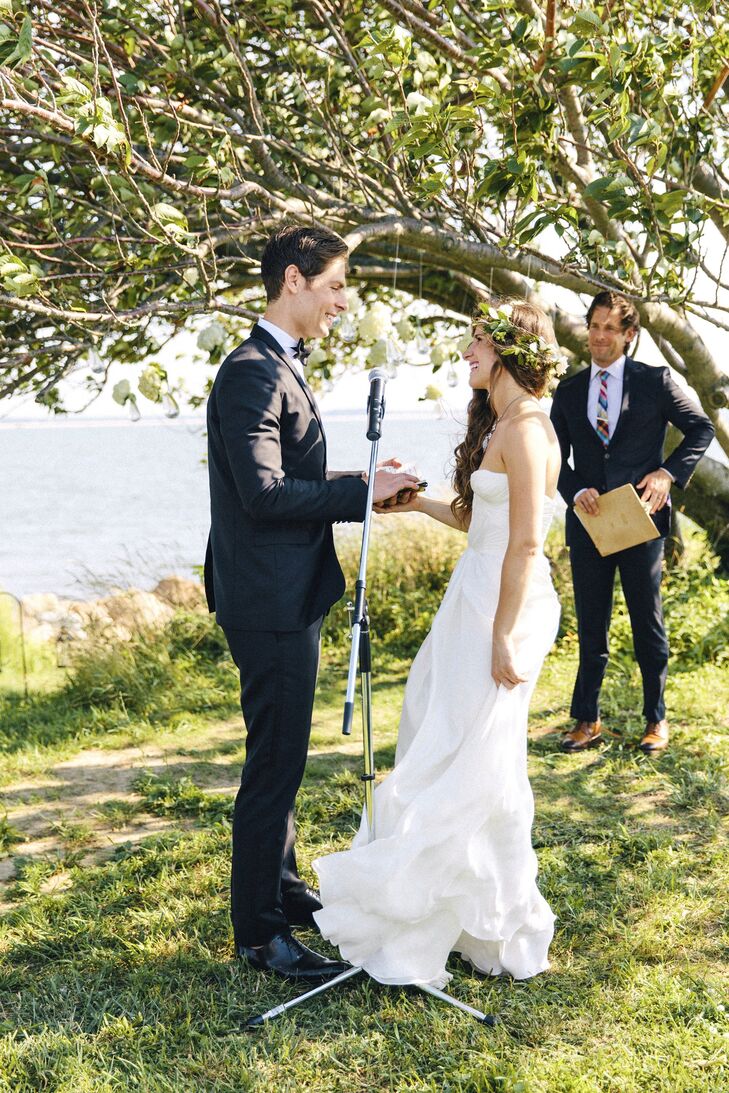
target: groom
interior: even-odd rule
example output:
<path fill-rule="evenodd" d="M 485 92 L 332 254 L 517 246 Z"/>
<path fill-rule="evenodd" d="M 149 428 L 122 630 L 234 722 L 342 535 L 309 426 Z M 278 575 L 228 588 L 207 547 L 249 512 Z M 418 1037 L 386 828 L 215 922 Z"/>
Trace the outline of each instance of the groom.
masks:
<path fill-rule="evenodd" d="M 594 299 L 586 316 L 592 366 L 562 381 L 554 394 L 551 417 L 561 448 L 563 461 L 558 487 L 567 505 L 566 534 L 570 555 L 578 630 L 579 666 L 570 709 L 576 725 L 562 738 L 562 750 L 575 753 L 600 743 L 602 736 L 598 699 L 608 659 L 608 639 L 616 569 L 620 577 L 632 625 L 634 647 L 643 680 L 645 730 L 639 746 L 647 754 L 662 752 L 668 746 L 669 728 L 665 716 L 664 692 L 669 651 L 664 626 L 660 588 L 665 537 L 670 527 L 670 489 L 674 482 L 683 489 L 715 433 L 708 418 L 673 381 L 668 368 L 646 366 L 627 355 L 640 327 L 637 309 L 627 298 L 613 291 L 601 291 Z M 572 508 L 593 516 L 599 511 L 599 494 L 631 482 L 649 507 L 660 537 L 602 558 Z M 662 455 L 668 422 L 684 433 L 680 445 L 665 459 Z"/>
<path fill-rule="evenodd" d="M 219 368 L 209 399 L 207 417 L 212 527 L 205 562 L 205 583 L 209 609 L 215 611 L 240 674 L 242 710 L 247 730 L 246 757 L 234 810 L 231 900 L 236 953 L 253 968 L 315 983 L 339 974 L 347 965 L 327 959 L 303 945 L 291 932 L 292 925 L 313 925 L 312 913 L 322 907 L 315 892 L 298 876 L 294 847 L 294 801 L 303 776 L 309 738 L 323 617 L 344 592 L 344 578 L 333 547 L 332 522 L 364 520 L 367 494 L 366 475 L 360 472 L 328 472 L 325 436 L 317 404 L 305 378 L 306 340 L 327 336 L 336 317 L 347 309 L 345 290 L 347 248 L 341 238 L 324 228 L 287 226 L 276 233 L 264 248 L 260 269 L 268 300 L 265 315 Z M 410 475 L 377 471 L 374 500 L 382 501 L 418 481 Z"/>

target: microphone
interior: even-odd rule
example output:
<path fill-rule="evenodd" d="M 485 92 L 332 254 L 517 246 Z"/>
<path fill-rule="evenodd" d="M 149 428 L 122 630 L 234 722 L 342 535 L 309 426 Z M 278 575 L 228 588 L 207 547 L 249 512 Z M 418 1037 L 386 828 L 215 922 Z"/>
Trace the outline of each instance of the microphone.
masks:
<path fill-rule="evenodd" d="M 370 391 L 367 406 L 369 416 L 367 432 L 367 439 L 371 441 L 379 440 L 381 436 L 381 424 L 385 409 L 384 392 L 387 381 L 387 374 L 383 369 L 375 368 L 370 373 Z"/>

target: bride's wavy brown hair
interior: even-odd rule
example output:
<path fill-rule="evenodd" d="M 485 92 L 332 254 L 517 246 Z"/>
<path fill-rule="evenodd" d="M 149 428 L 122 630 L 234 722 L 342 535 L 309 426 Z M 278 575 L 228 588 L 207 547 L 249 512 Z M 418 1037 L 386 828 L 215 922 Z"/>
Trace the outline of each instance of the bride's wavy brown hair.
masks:
<path fill-rule="evenodd" d="M 466 434 L 463 440 L 455 449 L 455 466 L 452 483 L 457 495 L 451 504 L 451 509 L 458 522 L 463 524 L 472 511 L 473 493 L 470 482 L 471 475 L 481 464 L 483 457 L 483 445 L 486 434 L 493 425 L 496 417 L 488 390 L 475 390 L 468 406 Z M 525 393 L 541 398 L 548 387 L 552 363 L 545 358 L 543 369 L 534 369 L 533 358 L 528 366 L 518 353 L 501 355 L 497 343 L 492 343 L 498 355 L 491 373 L 491 389 L 502 370 L 508 372 Z M 543 310 L 522 300 L 504 299 L 495 306 L 511 305 L 511 323 L 527 334 L 539 335 L 546 343 L 557 345 L 551 320 Z M 473 332 L 485 319 L 480 310 L 472 316 Z"/>

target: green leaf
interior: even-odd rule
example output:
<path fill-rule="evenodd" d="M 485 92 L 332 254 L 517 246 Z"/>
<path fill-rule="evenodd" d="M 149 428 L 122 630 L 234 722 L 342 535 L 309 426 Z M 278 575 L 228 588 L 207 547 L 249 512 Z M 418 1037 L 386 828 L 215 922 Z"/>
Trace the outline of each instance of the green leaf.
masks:
<path fill-rule="evenodd" d="M 62 76 L 62 82 L 66 88 L 66 94 L 63 98 L 67 101 L 74 99 L 85 101 L 92 99 L 92 90 L 80 81 L 68 75 Z"/>
<path fill-rule="evenodd" d="M 32 45 L 33 39 L 32 20 L 30 15 L 26 15 L 23 22 L 16 46 L 3 63 L 9 67 L 14 67 L 27 61 L 32 56 Z"/>
<path fill-rule="evenodd" d="M 577 34 L 581 33 L 591 35 L 597 34 L 601 36 L 607 33 L 609 28 L 602 22 L 597 14 L 586 9 L 576 14 L 572 27 L 573 31 Z"/>
<path fill-rule="evenodd" d="M 163 224 L 173 222 L 183 224 L 187 224 L 187 218 L 183 213 L 168 203 L 164 202 L 160 202 L 153 206 L 151 211 L 159 222 Z"/>
<path fill-rule="evenodd" d="M 630 180 L 625 175 L 618 175 L 599 178 L 595 180 L 586 187 L 583 192 L 584 196 L 601 200 L 614 196 L 622 195 L 630 184 Z"/>
<path fill-rule="evenodd" d="M 93 130 L 93 142 L 99 147 L 105 147 L 110 133 L 109 127 L 98 123 Z"/>

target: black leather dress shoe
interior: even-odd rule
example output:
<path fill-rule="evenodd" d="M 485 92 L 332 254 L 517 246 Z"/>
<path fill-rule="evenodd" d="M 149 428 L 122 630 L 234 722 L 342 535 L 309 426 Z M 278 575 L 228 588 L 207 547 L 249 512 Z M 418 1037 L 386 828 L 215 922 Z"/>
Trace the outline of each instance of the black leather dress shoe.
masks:
<path fill-rule="evenodd" d="M 307 887 L 288 899 L 284 896 L 283 903 L 283 910 L 289 925 L 314 928 L 318 928 L 313 917 L 313 912 L 323 909 L 317 891 Z"/>
<path fill-rule="evenodd" d="M 351 965 L 346 962 L 329 959 L 308 948 L 290 934 L 280 933 L 265 945 L 255 947 L 237 946 L 237 955 L 253 968 L 260 971 L 269 971 L 290 980 L 296 980 L 314 984 L 323 982 L 333 978 L 349 969 Z"/>

